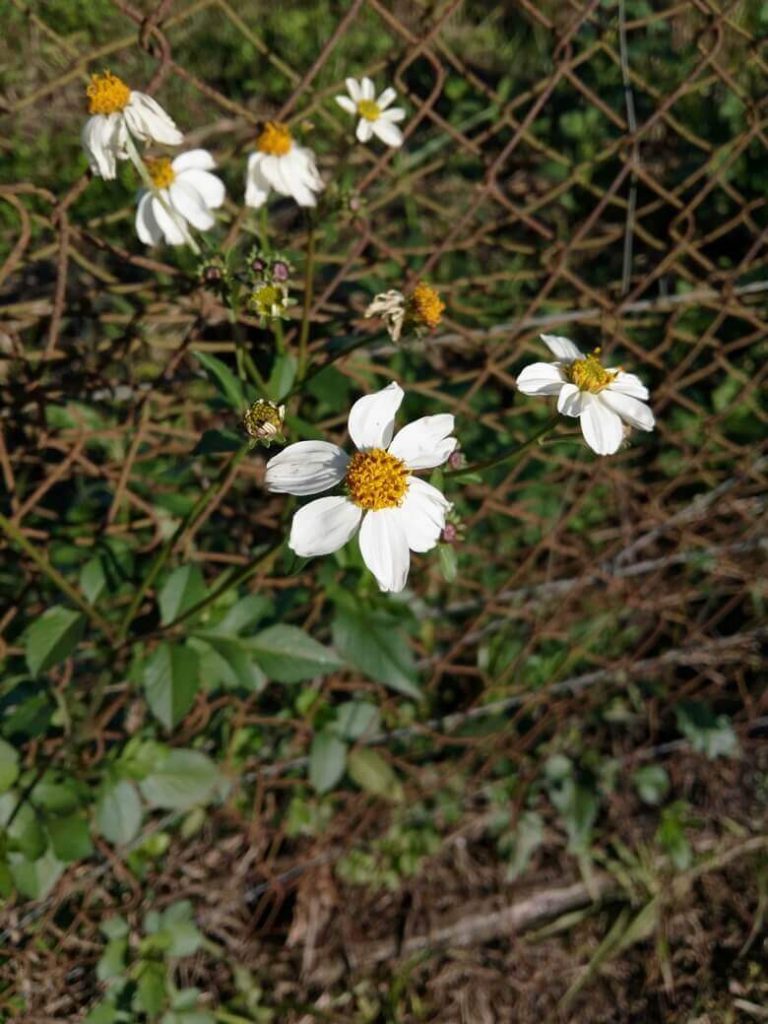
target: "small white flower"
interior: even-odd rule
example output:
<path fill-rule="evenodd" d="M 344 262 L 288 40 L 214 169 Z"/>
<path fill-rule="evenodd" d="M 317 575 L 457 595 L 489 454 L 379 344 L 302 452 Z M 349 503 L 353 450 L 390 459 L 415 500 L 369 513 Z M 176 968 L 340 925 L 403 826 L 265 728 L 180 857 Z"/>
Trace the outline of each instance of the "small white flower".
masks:
<path fill-rule="evenodd" d="M 163 239 L 170 245 L 190 244 L 190 236 L 187 223 L 200 230 L 209 230 L 216 221 L 211 211 L 221 206 L 225 197 L 225 188 L 220 179 L 210 172 L 216 166 L 213 157 L 204 149 L 187 151 L 174 159 L 162 158 L 146 161 L 146 166 L 156 188 L 140 191 L 135 223 L 139 239 L 147 245 L 154 245 Z"/>
<path fill-rule="evenodd" d="M 316 195 L 325 188 L 316 166 L 314 153 L 310 149 L 296 144 L 287 126 L 278 122 L 268 122 L 256 143 L 257 151 L 249 156 L 247 168 L 245 204 L 257 208 L 265 204 L 271 188 L 283 195 L 292 197 L 298 205 L 306 207 L 316 206 Z"/>
<path fill-rule="evenodd" d="M 344 483 L 346 494 L 318 498 L 295 512 L 288 544 L 298 555 L 308 557 L 331 553 L 345 545 L 359 529 L 359 544 L 364 562 L 373 573 L 382 591 L 399 592 L 405 587 L 410 565 L 410 551 L 427 552 L 438 543 L 451 503 L 432 485 L 412 475 L 414 471 L 434 468 L 444 463 L 455 449 L 458 440 L 450 435 L 455 425 L 451 413 L 423 417 L 402 428 L 393 439 L 395 415 L 403 399 L 403 390 L 394 382 L 377 393 L 363 397 L 354 404 L 348 418 L 348 431 L 358 450 L 351 457 L 334 444 L 322 441 L 302 441 L 291 445 L 267 463 L 266 484 L 271 491 L 303 496 L 318 493 Z"/>
<path fill-rule="evenodd" d="M 92 172 L 106 179 L 114 179 L 116 175 L 116 161 L 129 158 L 128 135 L 142 142 L 154 142 L 167 145 L 180 145 L 184 138 L 171 118 L 152 97 L 131 89 L 115 75 L 106 72 L 92 75 L 87 90 L 90 116 L 83 128 L 81 139 Z"/>
<path fill-rule="evenodd" d="M 337 104 L 349 114 L 360 117 L 356 131 L 356 138 L 362 143 L 367 143 L 374 134 L 386 144 L 392 147 L 401 147 L 403 140 L 403 135 L 396 123 L 403 120 L 407 114 L 404 109 L 390 106 L 395 99 L 397 94 L 393 88 L 387 88 L 374 100 L 375 88 L 371 78 L 365 77 L 359 81 L 353 78 L 346 78 L 347 95 L 335 96 Z"/>
<path fill-rule="evenodd" d="M 599 455 L 615 454 L 625 437 L 624 424 L 649 432 L 655 425 L 654 415 L 645 403 L 650 394 L 638 377 L 619 368 L 604 368 L 597 357 L 598 350 L 585 356 L 572 341 L 564 337 L 542 334 L 541 338 L 558 360 L 552 363 L 535 363 L 524 368 L 517 378 L 517 388 L 526 395 L 558 396 L 557 408 L 561 414 L 579 418 L 585 442 Z"/>

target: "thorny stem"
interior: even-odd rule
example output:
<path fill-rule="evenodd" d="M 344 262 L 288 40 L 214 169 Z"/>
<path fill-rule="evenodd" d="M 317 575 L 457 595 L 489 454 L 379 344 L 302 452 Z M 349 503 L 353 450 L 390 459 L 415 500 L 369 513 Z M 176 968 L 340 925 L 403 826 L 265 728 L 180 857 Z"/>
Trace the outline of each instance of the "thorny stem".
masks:
<path fill-rule="evenodd" d="M 5 533 L 38 567 L 51 582 L 77 606 L 95 627 L 99 629 L 107 638 L 112 639 L 112 627 L 83 596 L 50 562 L 23 534 L 20 529 L 4 516 L 0 514 L 0 527 Z"/>
<path fill-rule="evenodd" d="M 455 477 L 483 471 L 497 466 L 521 454 L 538 443 L 558 424 L 559 416 L 553 417 L 529 438 L 521 444 L 497 456 L 457 469 L 444 471 L 444 477 Z"/>

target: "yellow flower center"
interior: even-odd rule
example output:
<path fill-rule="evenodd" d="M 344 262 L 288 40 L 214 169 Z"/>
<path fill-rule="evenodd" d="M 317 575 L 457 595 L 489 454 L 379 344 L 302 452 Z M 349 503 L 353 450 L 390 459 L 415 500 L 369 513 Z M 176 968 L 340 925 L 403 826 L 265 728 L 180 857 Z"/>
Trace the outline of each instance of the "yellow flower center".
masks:
<path fill-rule="evenodd" d="M 408 311 L 411 319 L 417 323 L 425 325 L 431 329 L 435 328 L 440 322 L 445 305 L 441 300 L 437 291 L 426 284 L 420 282 L 416 286 L 408 301 Z"/>
<path fill-rule="evenodd" d="M 151 179 L 156 188 L 160 189 L 167 188 L 174 182 L 176 175 L 173 169 L 170 158 L 163 157 L 153 159 L 149 158 L 145 161 Z"/>
<path fill-rule="evenodd" d="M 409 471 L 404 462 L 380 448 L 375 448 L 370 450 L 356 452 L 350 459 L 345 481 L 349 496 L 354 503 L 365 510 L 373 511 L 399 506 L 405 496 Z"/>
<path fill-rule="evenodd" d="M 580 390 L 594 393 L 598 393 L 608 386 L 616 377 L 616 372 L 605 370 L 596 355 L 600 350 L 596 349 L 594 353 L 588 355 L 584 358 L 573 361 L 567 369 L 567 373 L 572 383 L 576 385 Z"/>
<path fill-rule="evenodd" d="M 360 116 L 366 120 L 373 122 L 377 120 L 381 114 L 381 110 L 377 103 L 370 99 L 362 99 L 357 102 L 357 110 Z"/>
<path fill-rule="evenodd" d="M 89 103 L 89 114 L 94 115 L 107 115 L 121 111 L 128 105 L 131 95 L 131 90 L 120 78 L 107 71 L 102 74 L 92 74 L 86 90 Z"/>
<path fill-rule="evenodd" d="M 287 307 L 287 293 L 284 286 L 269 284 L 265 284 L 252 293 L 249 301 L 252 309 L 260 316 L 273 317 Z"/>
<path fill-rule="evenodd" d="M 264 130 L 258 138 L 256 143 L 257 149 L 261 152 L 269 155 L 282 156 L 286 155 L 291 149 L 293 142 L 290 130 L 284 123 L 271 121 L 266 123 Z"/>

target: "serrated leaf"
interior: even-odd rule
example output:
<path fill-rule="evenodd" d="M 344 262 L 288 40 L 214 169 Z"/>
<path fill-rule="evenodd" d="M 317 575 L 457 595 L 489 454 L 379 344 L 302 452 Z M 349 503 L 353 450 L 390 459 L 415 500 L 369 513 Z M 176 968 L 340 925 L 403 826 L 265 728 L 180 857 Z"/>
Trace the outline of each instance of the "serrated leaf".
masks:
<path fill-rule="evenodd" d="M 96 824 L 100 832 L 108 841 L 117 845 L 122 845 L 134 839 L 138 833 L 142 820 L 142 806 L 136 787 L 131 781 L 121 780 L 106 787 L 101 793 L 96 808 Z"/>
<path fill-rule="evenodd" d="M 318 793 L 322 794 L 332 790 L 342 777 L 346 764 L 347 746 L 341 739 L 329 732 L 320 732 L 314 736 L 310 749 L 309 762 L 309 781 Z"/>
<path fill-rule="evenodd" d="M 232 408 L 242 413 L 246 405 L 241 382 L 223 361 L 207 352 L 195 351 L 194 355 L 202 365 L 219 391 Z"/>
<path fill-rule="evenodd" d="M 156 717 L 169 731 L 184 717 L 191 706 L 199 686 L 199 661 L 197 653 L 188 646 L 164 643 L 159 645 L 146 664 L 144 671 L 144 685 L 148 704 Z"/>
<path fill-rule="evenodd" d="M 375 795 L 387 798 L 393 801 L 400 801 L 403 797 L 403 791 L 402 786 L 389 763 L 377 752 L 368 748 L 361 748 L 350 751 L 348 758 L 348 772 L 351 778 L 363 789 Z"/>
<path fill-rule="evenodd" d="M 342 666 L 342 662 L 335 652 L 317 642 L 301 629 L 291 625 L 278 624 L 267 628 L 248 640 L 249 649 L 269 678 L 279 682 L 290 683 L 297 682 L 336 670 Z"/>
<path fill-rule="evenodd" d="M 416 700 L 422 696 L 417 683 L 417 672 L 407 635 L 390 617 L 364 611 L 354 612 L 346 608 L 339 608 L 333 626 L 334 643 L 340 653 L 351 665 L 370 678 Z"/>
<path fill-rule="evenodd" d="M 24 635 L 25 656 L 30 673 L 35 675 L 50 668 L 68 656 L 76 646 L 82 636 L 85 624 L 85 620 L 81 613 L 62 606 L 54 606 L 46 611 L 34 622 L 29 626 Z"/>
<path fill-rule="evenodd" d="M 162 625 L 167 625 L 173 622 L 185 611 L 204 599 L 206 595 L 206 588 L 200 568 L 196 565 L 185 565 L 173 571 L 160 590 L 158 597 Z"/>
<path fill-rule="evenodd" d="M 138 785 L 145 799 L 154 807 L 172 810 L 185 810 L 209 801 L 221 780 L 215 764 L 203 752 L 181 749 L 170 750 L 158 767 Z"/>
<path fill-rule="evenodd" d="M 5 792 L 12 786 L 18 776 L 19 772 L 18 762 L 19 758 L 18 753 L 7 741 L 0 739 L 0 793 Z"/>

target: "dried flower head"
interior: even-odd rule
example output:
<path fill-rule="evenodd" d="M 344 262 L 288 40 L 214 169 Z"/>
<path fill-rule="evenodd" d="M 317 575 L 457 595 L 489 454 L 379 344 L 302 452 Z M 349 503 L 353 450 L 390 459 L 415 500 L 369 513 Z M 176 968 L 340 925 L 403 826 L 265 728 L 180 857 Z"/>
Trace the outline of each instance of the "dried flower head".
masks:
<path fill-rule="evenodd" d="M 392 290 L 377 295 L 365 311 L 365 318 L 378 316 L 385 320 L 386 326 L 392 340 L 397 343 L 403 334 L 413 333 L 418 337 L 427 330 L 434 330 L 440 323 L 445 306 L 436 290 L 423 282 L 419 282 L 407 299 L 400 291 Z"/>
<path fill-rule="evenodd" d="M 250 437 L 268 447 L 273 442 L 284 440 L 283 427 L 286 407 L 264 399 L 260 399 L 253 403 L 245 413 L 243 422 L 246 431 Z"/>

